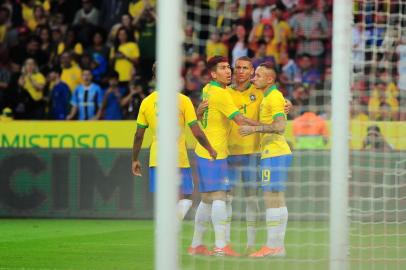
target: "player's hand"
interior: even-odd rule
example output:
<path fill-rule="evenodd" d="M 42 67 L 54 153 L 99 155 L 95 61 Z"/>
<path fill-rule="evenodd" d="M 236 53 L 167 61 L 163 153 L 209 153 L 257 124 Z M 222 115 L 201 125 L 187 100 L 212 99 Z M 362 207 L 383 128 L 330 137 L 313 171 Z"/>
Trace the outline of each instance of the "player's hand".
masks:
<path fill-rule="evenodd" d="M 132 164 L 132 172 L 134 176 L 142 176 L 141 171 L 141 163 L 137 160 L 135 161 L 133 161 Z"/>
<path fill-rule="evenodd" d="M 209 104 L 208 101 L 209 100 L 204 100 L 206 101 L 201 102 L 198 107 L 197 110 L 197 118 L 200 119 L 201 119 L 203 115 L 205 110 L 207 109 Z"/>
<path fill-rule="evenodd" d="M 284 110 L 285 114 L 289 114 L 289 113 L 291 110 L 293 105 L 292 104 L 290 100 L 289 99 L 285 99 L 285 103 Z"/>
<path fill-rule="evenodd" d="M 254 133 L 255 131 L 255 127 L 253 126 L 240 126 L 239 131 L 240 135 L 245 136 L 247 136 Z"/>
<path fill-rule="evenodd" d="M 209 152 L 210 155 L 213 160 L 216 160 L 217 156 L 217 153 L 213 148 L 212 151 Z"/>

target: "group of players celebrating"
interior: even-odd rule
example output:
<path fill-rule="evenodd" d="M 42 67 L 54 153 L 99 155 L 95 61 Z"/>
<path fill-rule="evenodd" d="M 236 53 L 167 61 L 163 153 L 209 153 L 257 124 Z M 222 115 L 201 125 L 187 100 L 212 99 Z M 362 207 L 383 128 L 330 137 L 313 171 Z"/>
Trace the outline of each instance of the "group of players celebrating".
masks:
<path fill-rule="evenodd" d="M 192 205 L 191 196 L 193 189 L 193 181 L 186 146 L 184 129 L 187 123 L 198 142 L 195 149 L 201 199 L 196 212 L 193 239 L 188 251 L 189 255 L 218 256 L 242 256 L 233 249 L 230 238 L 233 192 L 239 181 L 243 182 L 246 205 L 247 245 L 244 254 L 253 258 L 285 256 L 284 241 L 288 218 L 288 213 L 284 197 L 289 168 L 292 160 L 291 150 L 283 134 L 286 126 L 286 115 L 290 108 L 290 103 L 286 101 L 276 85 L 276 73 L 270 63 L 262 63 L 255 70 L 249 57 L 240 57 L 235 63 L 234 81 L 232 85 L 232 72 L 228 59 L 221 56 L 215 56 L 208 60 L 207 65 L 212 80 L 202 89 L 202 102 L 196 112 L 189 98 L 179 93 L 179 124 L 181 130 L 179 140 L 179 167 L 182 178 L 180 188 L 180 199 L 178 203 L 178 216 L 182 220 Z M 134 137 L 132 171 L 134 175 L 141 176 L 141 165 L 138 158 L 146 128 L 151 128 L 156 135 L 157 121 L 157 103 L 158 93 L 155 91 L 142 101 L 137 120 L 137 130 Z M 256 229 L 258 206 L 257 189 L 262 187 L 266 211 L 265 216 L 267 232 L 267 241 L 261 249 L 255 250 Z M 155 134 L 150 151 L 150 191 L 154 191 L 157 160 L 156 151 L 157 143 Z M 215 234 L 215 245 L 211 251 L 203 242 L 203 238 L 211 219 Z M 256 170 L 259 161 L 260 175 Z"/>

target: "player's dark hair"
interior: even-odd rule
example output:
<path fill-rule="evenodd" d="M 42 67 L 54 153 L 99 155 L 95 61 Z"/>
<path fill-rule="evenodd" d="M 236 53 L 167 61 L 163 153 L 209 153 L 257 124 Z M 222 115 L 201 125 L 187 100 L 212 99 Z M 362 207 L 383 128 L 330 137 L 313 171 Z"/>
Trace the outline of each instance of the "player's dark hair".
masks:
<path fill-rule="evenodd" d="M 225 62 L 229 63 L 228 58 L 223 56 L 214 56 L 208 60 L 207 63 L 207 68 L 211 71 L 215 71 L 217 67 L 217 64 L 224 62 Z"/>

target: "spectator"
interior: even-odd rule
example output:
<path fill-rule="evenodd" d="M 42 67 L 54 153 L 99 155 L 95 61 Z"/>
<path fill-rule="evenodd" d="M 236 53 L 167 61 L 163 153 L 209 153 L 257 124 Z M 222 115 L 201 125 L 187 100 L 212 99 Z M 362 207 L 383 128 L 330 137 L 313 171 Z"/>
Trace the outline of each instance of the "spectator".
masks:
<path fill-rule="evenodd" d="M 253 25 L 255 25 L 259 23 L 263 20 L 269 20 L 271 17 L 271 5 L 267 5 L 265 0 L 256 0 L 256 6 L 253 11 L 252 14 L 252 21 Z"/>
<path fill-rule="evenodd" d="M 76 39 L 76 33 L 74 29 L 70 28 L 66 32 L 64 41 L 59 43 L 57 49 L 58 56 L 65 52 L 69 52 L 73 58 L 75 60 L 80 59 L 79 58 L 83 53 L 83 47 L 81 43 Z"/>
<path fill-rule="evenodd" d="M 103 100 L 103 94 L 101 88 L 96 84 L 92 83 L 92 75 L 91 70 L 85 69 L 87 70 L 83 70 L 82 75 L 83 84 L 79 85 L 75 90 L 72 96 L 71 101 L 71 110 L 69 114 L 66 119 L 69 120 L 73 120 L 78 113 L 78 120 L 96 120 L 100 119 L 101 115 L 101 108 Z"/>
<path fill-rule="evenodd" d="M 102 31 L 97 30 L 93 35 L 92 40 L 92 44 L 88 49 L 87 47 L 86 53 L 92 57 L 92 62 L 94 66 L 92 68 L 92 72 L 95 83 L 101 83 L 103 78 L 106 73 L 108 69 L 108 65 L 109 47 L 105 43 L 105 39 Z"/>
<path fill-rule="evenodd" d="M 209 59 L 214 56 L 218 55 L 228 57 L 228 49 L 226 45 L 222 42 L 220 34 L 216 32 L 213 32 L 210 37 L 206 44 L 206 55 L 207 59 Z"/>
<path fill-rule="evenodd" d="M 3 43 L 7 41 L 7 35 L 9 28 L 10 11 L 9 9 L 3 6 L 1 6 L 0 9 L 0 43 Z"/>
<path fill-rule="evenodd" d="M 299 63 L 298 61 L 301 82 L 310 86 L 310 88 L 314 89 L 316 85 L 320 83 L 321 81 L 321 75 L 318 70 L 313 67 L 313 64 L 310 55 L 306 54 L 302 54 L 304 55 L 299 56 Z"/>
<path fill-rule="evenodd" d="M 186 63 L 193 63 L 199 57 L 198 53 L 198 48 L 196 44 L 195 34 L 192 26 L 191 25 L 187 25 L 185 29 L 185 37 L 183 45 L 183 51 L 185 58 Z"/>
<path fill-rule="evenodd" d="M 103 119 L 108 120 L 119 120 L 123 119 L 123 109 L 122 107 L 123 103 L 123 99 L 126 94 L 126 87 L 120 87 L 118 83 L 119 83 L 119 75 L 116 71 L 112 71 L 108 76 L 109 80 L 109 84 L 107 89 L 106 89 L 103 101 L 102 107 L 102 111 Z"/>
<path fill-rule="evenodd" d="M 93 6 L 93 0 L 82 0 L 82 8 L 76 12 L 75 19 L 74 17 L 73 25 L 79 25 L 83 27 L 84 26 L 88 24 L 95 26 L 98 24 L 99 20 L 99 12 L 96 7 Z"/>
<path fill-rule="evenodd" d="M 72 92 L 76 89 L 76 88 L 81 82 L 82 72 L 80 68 L 75 64 L 75 65 L 72 64 L 72 60 L 70 52 L 66 52 L 61 55 L 61 65 L 62 69 L 61 80 L 67 84 Z"/>
<path fill-rule="evenodd" d="M 365 57 L 364 59 L 365 51 L 365 40 L 364 33 L 362 24 L 358 22 L 353 26 L 352 31 L 352 51 L 353 67 L 355 72 L 360 72 L 365 64 Z"/>
<path fill-rule="evenodd" d="M 18 83 L 21 88 L 27 99 L 24 105 L 25 107 L 23 111 L 22 117 L 26 119 L 43 119 L 45 111 L 45 104 L 43 98 L 43 94 L 46 82 L 45 78 L 39 71 L 37 64 L 33 58 L 28 58 L 25 62 L 22 68 L 21 75 L 19 78 Z"/>
<path fill-rule="evenodd" d="M 263 40 L 259 40 L 258 43 L 258 48 L 256 51 L 255 56 L 252 60 L 252 61 L 254 68 L 258 67 L 261 63 L 268 62 L 273 63 L 275 69 L 277 69 L 277 67 L 275 59 L 273 56 L 268 56 L 267 53 L 267 43 Z"/>
<path fill-rule="evenodd" d="M 28 28 L 33 32 L 35 31 L 38 26 L 46 26 L 48 22 L 48 18 L 42 5 L 35 4 L 33 8 L 33 18 L 28 20 L 27 23 Z"/>
<path fill-rule="evenodd" d="M 368 105 L 369 116 L 371 120 L 376 121 L 388 120 L 397 120 L 398 118 L 399 104 L 396 98 L 392 97 L 386 90 L 386 83 L 380 79 L 375 85 L 375 88 L 378 90 L 377 95 L 371 96 Z"/>
<path fill-rule="evenodd" d="M 119 81 L 121 85 L 126 85 L 133 77 L 135 73 L 135 69 L 134 65 L 137 64 L 140 54 L 138 45 L 133 41 L 133 36 L 123 27 L 118 30 L 117 35 L 115 39 L 114 48 L 111 49 L 110 58 L 114 65 L 114 69 L 119 73 Z"/>
<path fill-rule="evenodd" d="M 351 119 L 357 122 L 364 122 L 369 121 L 367 106 L 361 103 L 357 100 L 354 100 L 351 105 Z"/>
<path fill-rule="evenodd" d="M 309 108 L 310 110 L 305 112 L 300 116 L 293 120 L 293 133 L 296 139 L 296 149 L 302 150 L 307 149 L 324 149 L 328 141 L 329 135 L 326 121 L 315 113 L 315 109 L 310 107 Z"/>
<path fill-rule="evenodd" d="M 71 92 L 68 85 L 62 81 L 60 77 L 62 72 L 61 67 L 55 67 L 50 70 L 48 77 L 49 81 L 49 85 L 51 86 L 49 93 L 49 118 L 55 120 L 65 120 L 69 114 L 70 104 Z"/>
<path fill-rule="evenodd" d="M 125 28 L 132 37 L 133 35 L 135 39 L 136 37 L 135 32 L 133 27 L 132 24 L 132 19 L 131 15 L 127 14 L 123 14 L 121 18 L 121 21 L 113 26 L 110 31 L 109 37 L 109 41 L 113 42 L 113 43 L 119 29 L 121 28 Z"/>
<path fill-rule="evenodd" d="M 37 36 L 32 35 L 28 37 L 26 44 L 20 42 L 24 40 L 20 40 L 18 46 L 11 49 L 11 59 L 13 63 L 18 68 L 20 68 L 22 64 L 26 61 L 26 59 L 30 58 L 34 59 L 38 66 L 40 68 L 44 67 L 48 62 L 49 57 L 48 53 L 43 52 L 40 47 L 41 41 Z"/>
<path fill-rule="evenodd" d="M 232 50 L 232 66 L 234 66 L 237 59 L 244 56 L 252 56 L 253 52 L 248 48 L 248 40 L 245 27 L 242 25 L 238 25 L 236 28 L 235 32 L 236 32 L 237 41 L 234 46 Z"/>
<path fill-rule="evenodd" d="M 0 111 L 1 111 L 7 106 L 9 106 L 10 99 L 9 94 L 10 88 L 9 88 L 11 76 L 9 59 L 7 50 L 4 48 L 0 48 Z"/>
<path fill-rule="evenodd" d="M 322 57 L 325 51 L 323 41 L 329 38 L 328 27 L 328 23 L 326 18 L 323 13 L 318 12 L 315 8 L 314 0 L 304 0 L 302 6 L 303 12 L 301 12 L 292 17 L 290 24 L 293 30 L 295 37 L 297 41 L 297 54 L 307 54 L 313 57 L 313 61 L 317 63 L 317 66 L 321 66 Z"/>
<path fill-rule="evenodd" d="M 155 1 L 153 0 L 142 0 L 144 1 L 131 0 L 129 5 L 129 9 L 128 11 L 131 16 L 132 16 L 133 20 L 132 24 L 134 25 L 132 26 L 137 26 L 140 20 L 148 13 L 154 18 L 154 21 L 156 19 L 155 8 Z"/>
<path fill-rule="evenodd" d="M 110 30 L 112 26 L 120 21 L 122 15 L 128 12 L 128 10 L 129 0 L 101 0 L 100 17 L 101 18 L 100 23 L 105 30 L 108 31 Z"/>
<path fill-rule="evenodd" d="M 284 85 L 289 94 L 289 96 L 291 96 L 293 92 L 295 84 L 300 82 L 301 80 L 300 71 L 294 60 L 289 58 L 289 55 L 286 53 L 281 53 L 280 57 L 281 69 L 281 73 L 279 77 L 279 81 Z"/>
<path fill-rule="evenodd" d="M 124 107 L 125 111 L 125 115 L 126 119 L 137 119 L 138 114 L 141 104 L 142 101 L 146 96 L 142 88 L 142 86 L 134 81 L 131 81 L 129 85 L 129 91 L 128 95 L 123 98 L 121 104 Z"/>
<path fill-rule="evenodd" d="M 406 36 L 403 32 L 400 42 L 396 48 L 396 50 L 398 57 L 397 67 L 398 75 L 397 85 L 399 90 L 399 96 L 401 112 L 400 113 L 400 120 L 402 121 L 406 121 Z"/>
<path fill-rule="evenodd" d="M 141 80 L 144 82 L 150 81 L 152 77 L 152 66 L 155 62 L 156 42 L 156 16 L 152 8 L 146 11 L 138 23 L 137 27 L 139 35 L 138 44 L 140 49 L 140 53 L 139 66 L 141 66 L 140 73 Z"/>
<path fill-rule="evenodd" d="M 362 150 L 383 151 L 391 151 L 393 150 L 393 146 L 388 143 L 381 132 L 380 128 L 378 126 L 374 125 L 373 126 L 369 126 L 367 129 L 367 134 L 363 142 L 362 149 Z"/>

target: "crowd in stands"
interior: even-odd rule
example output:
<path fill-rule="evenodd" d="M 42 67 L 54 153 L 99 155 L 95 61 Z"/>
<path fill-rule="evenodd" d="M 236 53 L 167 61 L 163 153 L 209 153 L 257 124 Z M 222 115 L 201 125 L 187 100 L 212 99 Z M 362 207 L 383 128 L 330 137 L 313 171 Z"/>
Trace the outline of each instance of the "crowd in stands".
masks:
<path fill-rule="evenodd" d="M 112 120 L 127 119 L 136 119 L 141 101 L 155 88 L 151 67 L 155 60 L 156 20 L 156 0 L 2 0 L 0 7 L 0 110 L 16 119 L 77 119 L 81 120 L 100 119 Z M 200 101 L 201 88 L 210 80 L 206 66 L 206 59 L 215 55 L 228 56 L 232 65 L 239 56 L 252 56 L 255 67 L 265 61 L 272 62 L 278 74 L 279 87 L 295 107 L 289 117 L 296 118 L 306 111 L 309 105 L 317 107 L 315 113 L 325 119 L 330 117 L 332 57 L 332 0 L 253 0 L 225 1 L 203 0 L 199 1 L 185 0 L 187 15 L 184 32 L 184 67 L 182 73 L 184 80 L 183 92 L 190 97 L 196 106 Z M 354 0 L 354 25 L 352 30 L 353 52 L 352 117 L 362 120 L 406 120 L 406 113 L 399 109 L 406 106 L 406 43 L 403 18 L 406 14 L 406 5 L 398 1 L 374 1 Z"/>

